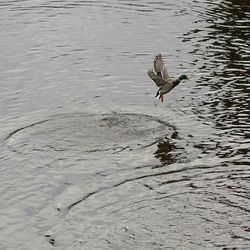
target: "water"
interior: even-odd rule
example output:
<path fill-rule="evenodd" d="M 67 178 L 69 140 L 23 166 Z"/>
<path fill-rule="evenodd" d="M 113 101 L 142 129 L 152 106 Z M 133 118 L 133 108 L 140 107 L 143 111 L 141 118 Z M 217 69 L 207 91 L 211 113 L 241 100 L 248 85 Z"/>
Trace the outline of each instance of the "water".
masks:
<path fill-rule="evenodd" d="M 0 85 L 1 144 L 0 166 L 0 192 L 1 196 L 0 215 L 0 249 L 196 249 L 250 249 L 249 200 L 250 148 L 249 25 L 250 7 L 248 1 L 178 1 L 158 2 L 141 0 L 99 1 L 55 1 L 27 0 L 23 1 L 1 1 L 0 6 L 0 59 L 1 80 Z M 151 68 L 154 55 L 160 51 L 167 62 L 170 75 L 177 77 L 183 73 L 192 75 L 192 80 L 182 83 L 167 95 L 163 104 L 154 99 L 157 89 L 147 75 L 147 70 Z"/>

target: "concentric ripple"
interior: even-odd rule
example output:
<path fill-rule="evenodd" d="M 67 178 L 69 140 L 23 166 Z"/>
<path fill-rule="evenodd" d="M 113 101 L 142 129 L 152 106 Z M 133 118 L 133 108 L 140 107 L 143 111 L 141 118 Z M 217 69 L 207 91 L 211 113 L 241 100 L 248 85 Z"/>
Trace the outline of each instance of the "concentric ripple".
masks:
<path fill-rule="evenodd" d="M 76 156 L 83 152 L 88 153 L 103 151 L 111 151 L 115 152 L 127 149 L 132 149 L 138 147 L 145 146 L 152 142 L 172 128 L 167 123 L 154 117 L 140 114 L 126 113 L 114 113 L 112 114 L 97 115 L 89 114 L 71 114 L 54 117 L 34 123 L 18 129 L 9 134 L 7 137 L 8 144 L 13 151 L 23 154 L 31 154 L 35 153 L 48 156 L 49 155 L 55 156 L 56 152 L 65 156 Z"/>

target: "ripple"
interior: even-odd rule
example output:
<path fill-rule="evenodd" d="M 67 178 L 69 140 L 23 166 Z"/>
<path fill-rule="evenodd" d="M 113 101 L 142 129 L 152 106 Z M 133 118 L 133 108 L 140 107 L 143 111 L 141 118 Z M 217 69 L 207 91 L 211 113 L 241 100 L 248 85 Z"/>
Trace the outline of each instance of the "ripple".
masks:
<path fill-rule="evenodd" d="M 58 155 L 65 157 L 69 156 L 71 157 L 76 156 L 82 153 L 94 153 L 104 151 L 119 152 L 122 150 L 130 150 L 150 144 L 171 130 L 171 126 L 165 122 L 154 117 L 140 114 L 126 113 L 114 113 L 112 114 L 100 115 L 78 114 L 69 114 L 46 119 L 17 129 L 9 134 L 6 138 L 8 144 L 12 151 L 22 154 L 31 155 L 35 153 L 41 156 L 59 157 Z"/>
<path fill-rule="evenodd" d="M 195 238 L 198 245 L 206 248 L 208 240 L 213 248 L 218 244 L 229 246 L 223 241 L 224 237 L 234 237 L 231 235 L 238 235 L 247 228 L 247 224 L 234 223 L 240 211 L 240 218 L 247 218 L 249 211 L 247 205 L 250 198 L 248 194 L 247 180 L 250 176 L 247 172 L 229 169 L 230 164 L 216 165 L 215 162 L 219 163 L 218 158 L 210 159 L 205 163 L 197 161 L 168 171 L 150 170 L 151 173 L 146 175 L 142 172 L 136 176 L 127 179 L 122 176 L 118 180 L 110 175 L 106 182 L 109 186 L 100 186 L 100 188 L 85 194 L 82 198 L 68 206 L 69 211 L 58 224 L 50 229 L 49 239 L 54 239 L 58 247 L 65 244 L 73 249 L 81 242 L 93 249 L 93 235 L 98 231 L 99 237 L 95 244 L 102 244 L 106 247 L 117 249 L 124 245 L 132 247 L 139 245 L 149 250 L 153 246 L 164 246 L 169 243 L 172 248 L 176 247 L 176 242 L 184 242 L 180 240 L 185 238 L 185 246 L 193 247 L 194 243 L 191 239 Z M 80 233 L 77 235 L 70 233 L 72 225 L 76 226 Z M 59 200 L 69 200 L 63 193 Z M 86 231 L 86 223 L 92 225 Z M 195 226 L 198 230 L 189 230 Z M 170 237 L 166 241 L 166 234 Z M 63 236 L 67 231 L 67 237 Z"/>

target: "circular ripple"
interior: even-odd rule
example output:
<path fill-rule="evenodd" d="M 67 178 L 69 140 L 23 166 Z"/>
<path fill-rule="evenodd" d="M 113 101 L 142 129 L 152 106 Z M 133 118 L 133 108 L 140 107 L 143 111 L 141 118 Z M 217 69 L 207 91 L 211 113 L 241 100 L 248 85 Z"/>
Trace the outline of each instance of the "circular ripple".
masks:
<path fill-rule="evenodd" d="M 113 114 L 98 115 L 76 114 L 65 115 L 55 117 L 35 123 L 29 125 L 18 129 L 8 135 L 7 140 L 10 147 L 13 151 L 25 154 L 39 153 L 48 155 L 50 153 L 54 154 L 63 152 L 70 155 L 77 154 L 84 152 L 113 151 L 117 151 L 125 149 L 132 149 L 138 147 L 145 146 L 167 133 L 171 128 L 167 123 L 154 117 L 139 114 L 125 113 L 115 113 Z"/>

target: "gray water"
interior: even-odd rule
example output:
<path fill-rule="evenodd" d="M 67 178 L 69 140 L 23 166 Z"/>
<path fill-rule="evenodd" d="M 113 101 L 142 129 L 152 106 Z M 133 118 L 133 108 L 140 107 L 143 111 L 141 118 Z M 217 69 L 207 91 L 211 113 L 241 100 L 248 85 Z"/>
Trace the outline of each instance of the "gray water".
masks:
<path fill-rule="evenodd" d="M 97 1 L 69 0 L 46 1 L 42 0 L 1 0 L 0 5 L 0 118 L 1 122 L 0 133 L 0 249 L 40 249 L 225 249 L 250 249 L 250 243 L 250 152 L 250 88 L 249 84 L 250 54 L 250 20 L 250 6 L 247 0 L 190 1 L 102 0 Z M 176 77 L 182 74 L 192 75 L 192 79 L 182 83 L 166 96 L 164 104 L 154 98 L 157 89 L 147 75 L 147 70 L 152 67 L 152 61 L 156 53 L 161 53 L 166 61 L 171 76 Z"/>

